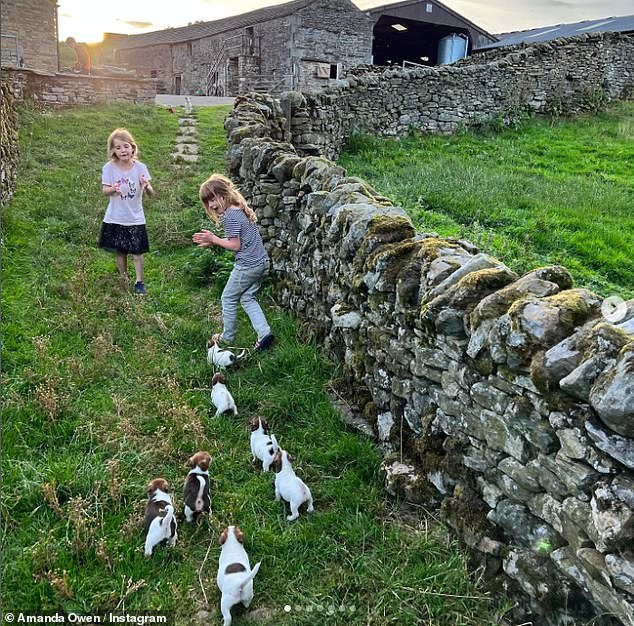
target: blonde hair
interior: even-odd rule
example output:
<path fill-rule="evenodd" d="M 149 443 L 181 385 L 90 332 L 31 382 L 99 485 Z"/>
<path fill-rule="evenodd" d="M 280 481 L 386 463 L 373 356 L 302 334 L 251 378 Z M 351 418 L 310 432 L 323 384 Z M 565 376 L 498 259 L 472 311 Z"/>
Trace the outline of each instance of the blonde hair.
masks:
<path fill-rule="evenodd" d="M 200 187 L 199 193 L 200 199 L 204 206 L 207 216 L 216 224 L 220 224 L 220 218 L 214 209 L 208 206 L 209 201 L 215 199 L 220 206 L 225 210 L 231 207 L 237 207 L 243 210 L 247 217 L 248 221 L 252 224 L 257 223 L 257 217 L 254 211 L 248 205 L 245 199 L 231 180 L 226 177 L 219 174 L 212 174 Z"/>
<path fill-rule="evenodd" d="M 131 133 L 126 128 L 116 128 L 109 136 L 107 144 L 107 150 L 108 160 L 115 161 L 117 160 L 114 148 L 114 143 L 116 139 L 130 144 L 133 149 L 132 159 L 136 160 L 138 156 L 138 147 Z"/>

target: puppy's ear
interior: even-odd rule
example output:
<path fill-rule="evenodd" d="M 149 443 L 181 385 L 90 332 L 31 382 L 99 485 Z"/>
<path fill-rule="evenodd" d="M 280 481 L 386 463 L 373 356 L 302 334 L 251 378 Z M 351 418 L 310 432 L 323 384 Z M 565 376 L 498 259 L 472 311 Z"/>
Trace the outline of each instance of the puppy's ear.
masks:
<path fill-rule="evenodd" d="M 294 458 L 290 453 L 286 452 L 286 456 L 288 461 L 291 462 L 295 461 L 294 460 Z"/>
<path fill-rule="evenodd" d="M 190 457 L 186 465 L 190 468 L 194 468 L 196 465 L 195 458 L 195 454 L 194 456 Z"/>
<path fill-rule="evenodd" d="M 212 347 L 214 344 L 214 343 L 210 338 L 207 343 L 207 347 L 208 349 Z"/>
<path fill-rule="evenodd" d="M 244 534 L 239 527 L 235 527 L 235 533 L 236 539 L 240 542 L 238 543 L 244 544 L 245 538 Z"/>
<path fill-rule="evenodd" d="M 278 473 L 281 471 L 282 467 L 282 462 L 281 451 L 279 448 L 277 452 L 276 452 L 272 462 L 272 465 L 275 472 Z"/>
<path fill-rule="evenodd" d="M 225 529 L 221 534 L 219 538 L 219 544 L 222 545 L 225 543 L 228 537 L 228 529 Z"/>
<path fill-rule="evenodd" d="M 212 378 L 212 385 L 214 385 L 217 383 L 225 384 L 225 379 L 224 375 L 220 372 L 217 372 Z"/>

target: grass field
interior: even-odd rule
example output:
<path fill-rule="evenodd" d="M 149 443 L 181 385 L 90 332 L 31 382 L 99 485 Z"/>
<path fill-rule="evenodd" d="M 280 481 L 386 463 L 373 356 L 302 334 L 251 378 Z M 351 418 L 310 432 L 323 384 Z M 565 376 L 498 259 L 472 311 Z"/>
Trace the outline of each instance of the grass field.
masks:
<path fill-rule="evenodd" d="M 215 582 L 219 531 L 230 522 L 242 526 L 252 561 L 264 561 L 255 583 L 254 615 L 238 610 L 234 624 L 303 624 L 477 626 L 496 624 L 501 611 L 468 568 L 464 556 L 442 527 L 401 515 L 397 504 L 385 501 L 379 469 L 382 456 L 372 442 L 348 431 L 324 392 L 338 372 L 303 335 L 300 324 L 276 308 L 266 291 L 260 296 L 279 341 L 269 352 L 251 357 L 227 379 L 240 411 L 239 417 L 214 418 L 209 399 L 211 369 L 205 361 L 205 339 L 219 328 L 219 296 L 230 260 L 214 251 L 193 249 L 190 235 L 206 224 L 196 192 L 201 181 L 212 171 L 222 171 L 225 143 L 222 123 L 226 108 L 197 109 L 202 160 L 186 169 L 175 168 L 169 156 L 177 131 L 177 116 L 157 107 L 103 105 L 52 112 L 23 108 L 20 113 L 21 160 L 16 198 L 3 209 L 2 268 L 2 568 L 3 610 L 8 611 L 168 611 L 172 624 L 221 623 Z M 138 299 L 118 287 L 114 258 L 95 246 L 106 203 L 99 189 L 108 133 L 119 125 L 130 129 L 139 143 L 141 160 L 148 165 L 158 197 L 145 203 L 151 249 L 146 258 L 147 299 Z M 147 482 L 162 475 L 172 483 L 178 512 L 186 459 L 200 448 L 212 453 L 212 516 L 189 526 L 181 520 L 176 548 L 158 548 L 151 560 L 143 558 L 142 519 Z M 272 474 L 262 474 L 250 458 L 247 422 L 254 413 L 267 416 L 282 445 L 295 455 L 295 468 L 313 490 L 316 513 L 289 524 L 283 506 L 274 501 Z M 254 338 L 242 317 L 237 345 L 251 346 Z"/>
<path fill-rule="evenodd" d="M 419 230 L 469 239 L 520 273 L 548 264 L 562 264 L 571 271 L 577 286 L 585 286 L 604 296 L 634 297 L 634 103 L 620 103 L 603 114 L 570 120 L 541 118 L 528 121 L 517 128 L 496 132 L 466 132 L 449 137 L 416 135 L 400 141 L 353 137 L 340 161 L 349 174 L 364 178 L 379 191 L 407 210 Z"/>

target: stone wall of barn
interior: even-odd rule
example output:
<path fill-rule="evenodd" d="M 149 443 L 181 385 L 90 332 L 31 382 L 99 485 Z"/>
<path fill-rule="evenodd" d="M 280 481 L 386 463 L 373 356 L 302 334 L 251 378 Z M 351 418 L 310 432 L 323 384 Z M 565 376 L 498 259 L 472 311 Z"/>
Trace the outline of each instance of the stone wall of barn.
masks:
<path fill-rule="evenodd" d="M 57 24 L 57 5 L 56 0 L 2 0 L 0 11 L 0 17 L 2 24 L 2 66 L 24 67 L 37 70 L 53 72 L 58 71 Z"/>
<path fill-rule="evenodd" d="M 313 93 L 304 93 L 301 99 L 290 93 L 288 103 L 293 145 L 308 154 L 321 154 L 335 159 L 346 139 L 353 132 L 392 137 L 404 136 L 414 128 L 424 132 L 451 133 L 461 128 L 483 125 L 494 120 L 506 123 L 526 113 L 558 113 L 588 110 L 600 105 L 608 98 L 633 98 L 634 92 L 634 37 L 613 33 L 602 33 L 524 46 L 517 46 L 476 56 L 454 65 L 410 69 L 371 67 L 354 69 L 343 84 Z"/>
<path fill-rule="evenodd" d="M 325 69 L 338 64 L 341 77 L 346 69 L 368 63 L 372 55 L 372 31 L 374 19 L 339 0 L 323 0 L 316 11 L 314 4 L 298 11 L 298 22 L 292 38 L 291 54 L 302 89 L 320 89 L 331 84 L 330 74 L 326 73 Z"/>
<path fill-rule="evenodd" d="M 602 299 L 586 289 L 576 288 L 566 267 L 542 267 L 521 276 L 467 241 L 416 232 L 405 210 L 392 204 L 361 179 L 348 177 L 343 169 L 322 156 L 303 156 L 290 141 L 299 123 L 335 119 L 322 99 L 318 118 L 290 102 L 255 95 L 239 98 L 225 123 L 229 144 L 227 168 L 259 215 L 260 229 L 273 261 L 274 291 L 281 304 L 307 320 L 329 354 L 343 365 L 343 394 L 366 418 L 386 454 L 384 469 L 388 491 L 429 508 L 434 507 L 481 561 L 485 573 L 518 603 L 513 618 L 539 626 L 634 624 L 634 300 L 618 318 L 602 314 Z M 623 95 L 630 79 L 618 72 L 605 68 L 611 95 Z M 479 70 L 470 74 L 475 84 L 460 83 L 465 93 L 476 94 L 483 77 Z M 340 140 L 326 125 L 322 141 L 310 141 L 328 151 L 327 139 Z M 615 36 L 615 48 L 629 55 L 629 43 Z M 428 87 L 421 88 L 418 97 L 430 103 Z M 599 52 L 611 38 L 594 38 Z M 439 104 L 446 95 L 447 85 L 435 93 Z M 485 116 L 504 109 L 485 105 Z M 339 99 L 331 98 L 333 110 L 342 112 Z M 381 116 L 381 104 L 372 105 L 375 116 Z M 542 80 L 542 93 L 549 93 L 548 81 Z M 376 96 L 384 105 L 386 89 Z M 587 39 L 578 42 L 586 55 Z M 385 110 L 386 124 L 395 111 Z M 312 96 L 296 95 L 297 102 Z"/>
<path fill-rule="evenodd" d="M 10 86 L 16 100 L 31 100 L 45 104 L 56 106 L 94 104 L 101 101 L 146 104 L 153 104 L 156 91 L 155 81 L 124 78 L 114 78 L 58 73 L 39 72 L 25 69 L 3 68 L 3 78 Z"/>

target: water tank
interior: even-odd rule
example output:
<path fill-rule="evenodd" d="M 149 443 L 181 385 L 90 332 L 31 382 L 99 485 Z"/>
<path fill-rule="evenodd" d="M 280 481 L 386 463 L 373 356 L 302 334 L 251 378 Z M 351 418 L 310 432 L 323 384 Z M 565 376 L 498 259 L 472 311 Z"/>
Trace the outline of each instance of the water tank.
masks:
<path fill-rule="evenodd" d="M 466 57 L 468 48 L 468 38 L 464 35 L 454 33 L 440 39 L 438 49 L 438 64 L 449 64 Z"/>

